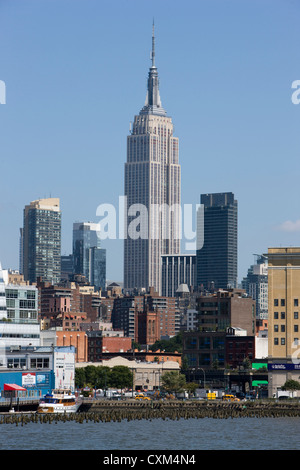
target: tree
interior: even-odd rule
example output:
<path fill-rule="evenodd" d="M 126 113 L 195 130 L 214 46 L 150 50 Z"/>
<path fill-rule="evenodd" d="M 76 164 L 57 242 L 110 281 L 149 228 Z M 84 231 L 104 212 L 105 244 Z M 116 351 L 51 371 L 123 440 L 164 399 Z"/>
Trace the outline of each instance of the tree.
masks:
<path fill-rule="evenodd" d="M 170 371 L 165 373 L 164 373 L 161 380 L 162 380 L 162 385 L 165 390 L 169 393 L 170 393 L 174 392 L 175 394 L 183 391 L 186 385 L 186 379 L 184 375 L 176 371 Z"/>
<path fill-rule="evenodd" d="M 111 370 L 108 366 L 97 366 L 96 377 L 96 382 L 94 383 L 94 387 L 98 389 L 105 389 L 109 387 Z"/>
<path fill-rule="evenodd" d="M 96 389 L 100 388 L 104 389 L 109 388 L 119 388 L 132 387 L 133 375 L 131 371 L 128 367 L 124 366 L 116 366 L 111 369 L 107 366 L 99 366 L 89 365 L 84 368 L 75 368 L 75 383 L 78 388 L 82 388 L 86 386 Z"/>
<path fill-rule="evenodd" d="M 243 365 L 242 363 L 244 369 L 247 370 L 251 369 L 252 367 L 252 365 L 250 360 L 247 356 L 243 361 Z"/>
<path fill-rule="evenodd" d="M 85 368 L 76 368 L 75 371 L 75 386 L 78 388 L 82 388 L 84 387 L 86 383 Z"/>
<path fill-rule="evenodd" d="M 300 390 L 300 383 L 298 381 L 290 379 L 291 380 L 287 380 L 283 386 L 280 388 L 283 390 L 293 391 Z"/>
<path fill-rule="evenodd" d="M 196 394 L 195 393 L 195 390 L 200 386 L 197 383 L 193 382 L 189 382 L 188 384 L 187 382 L 185 389 L 186 387 L 187 392 L 192 395 Z"/>
<path fill-rule="evenodd" d="M 142 348 L 141 346 L 138 342 L 132 341 L 132 347 L 133 349 L 137 349 L 139 352 Z"/>
<path fill-rule="evenodd" d="M 111 369 L 110 376 L 110 386 L 113 387 L 122 389 L 127 387 L 131 387 L 133 382 L 133 374 L 128 367 L 124 366 L 115 366 Z"/>
<path fill-rule="evenodd" d="M 183 355 L 181 359 L 181 370 L 184 371 L 188 371 L 189 367 L 189 362 L 187 356 Z"/>
<path fill-rule="evenodd" d="M 95 388 L 95 384 L 97 383 L 97 366 L 91 365 L 89 365 L 85 367 L 85 376 L 86 380 L 85 385 L 87 385 L 92 388 Z"/>
<path fill-rule="evenodd" d="M 177 351 L 178 352 L 182 352 L 182 346 L 183 342 L 182 337 L 182 332 L 180 332 L 175 336 L 173 337 L 168 340 L 160 340 L 156 341 L 153 345 L 149 346 L 151 351 L 163 350 L 167 352 L 173 352 Z"/>

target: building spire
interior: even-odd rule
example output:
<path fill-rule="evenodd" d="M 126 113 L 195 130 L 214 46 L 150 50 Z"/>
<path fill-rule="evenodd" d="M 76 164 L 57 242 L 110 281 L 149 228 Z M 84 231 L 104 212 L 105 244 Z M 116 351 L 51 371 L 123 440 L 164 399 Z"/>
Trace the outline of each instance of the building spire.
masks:
<path fill-rule="evenodd" d="M 152 34 L 152 67 L 155 67 L 155 42 L 154 25 L 154 20 L 153 18 Z"/>
<path fill-rule="evenodd" d="M 152 32 L 152 44 L 151 59 L 152 65 L 150 68 L 148 75 L 147 89 L 147 93 L 144 107 L 142 109 L 139 114 L 146 114 L 161 115 L 166 116 L 166 112 L 162 106 L 160 98 L 159 89 L 159 82 L 157 68 L 155 65 L 155 44 L 154 23 L 153 19 Z"/>

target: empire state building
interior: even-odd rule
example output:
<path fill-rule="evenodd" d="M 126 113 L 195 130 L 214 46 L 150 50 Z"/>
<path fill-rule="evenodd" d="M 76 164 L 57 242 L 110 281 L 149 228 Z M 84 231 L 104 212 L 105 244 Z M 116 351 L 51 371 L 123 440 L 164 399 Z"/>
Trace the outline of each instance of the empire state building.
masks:
<path fill-rule="evenodd" d="M 155 39 L 153 25 L 152 41 L 151 66 L 149 70 L 145 105 L 134 119 L 131 132 L 127 139 L 127 160 L 125 164 L 125 199 L 127 203 L 127 210 L 125 228 L 127 228 L 124 244 L 124 288 L 128 290 L 135 288 L 144 288 L 148 291 L 151 286 L 160 294 L 161 288 L 161 254 L 178 254 L 180 250 L 181 220 L 180 201 L 180 190 L 181 172 L 178 158 L 179 152 L 179 139 L 173 135 L 172 118 L 168 116 L 160 100 L 158 72 L 155 63 Z"/>

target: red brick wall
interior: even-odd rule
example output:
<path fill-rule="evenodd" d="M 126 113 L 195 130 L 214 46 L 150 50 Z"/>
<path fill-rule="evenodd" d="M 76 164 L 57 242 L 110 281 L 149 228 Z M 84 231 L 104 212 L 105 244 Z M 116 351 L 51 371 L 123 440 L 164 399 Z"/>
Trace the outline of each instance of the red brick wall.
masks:
<path fill-rule="evenodd" d="M 125 352 L 131 349 L 132 347 L 132 339 L 128 337 L 103 337 L 102 340 L 102 351 L 103 353 L 107 351 L 112 352 L 120 352 L 121 349 Z"/>
<path fill-rule="evenodd" d="M 57 340 L 56 345 L 59 346 L 74 346 L 76 349 L 75 358 L 75 362 L 88 362 L 87 344 L 88 345 L 86 333 L 79 331 L 56 331 Z"/>

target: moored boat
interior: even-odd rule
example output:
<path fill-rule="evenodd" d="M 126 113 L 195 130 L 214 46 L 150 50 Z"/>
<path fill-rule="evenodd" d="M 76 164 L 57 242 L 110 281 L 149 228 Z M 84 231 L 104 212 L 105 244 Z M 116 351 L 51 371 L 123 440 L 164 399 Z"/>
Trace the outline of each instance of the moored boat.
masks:
<path fill-rule="evenodd" d="M 80 404 L 75 395 L 71 390 L 60 389 L 52 390 L 52 393 L 46 394 L 40 402 L 37 411 L 39 413 L 73 413 L 77 411 L 80 405 Z"/>

